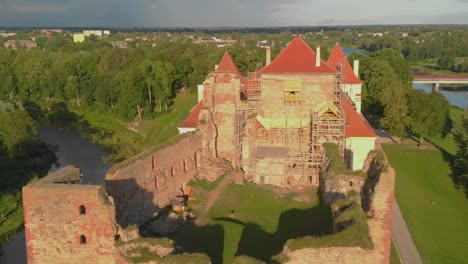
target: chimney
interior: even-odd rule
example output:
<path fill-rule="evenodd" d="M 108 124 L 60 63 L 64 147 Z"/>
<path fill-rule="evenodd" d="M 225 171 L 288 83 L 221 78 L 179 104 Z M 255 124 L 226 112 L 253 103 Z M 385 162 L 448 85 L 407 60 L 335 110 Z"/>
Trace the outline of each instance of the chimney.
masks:
<path fill-rule="evenodd" d="M 354 60 L 353 63 L 353 67 L 354 73 L 359 79 L 359 60 Z"/>
<path fill-rule="evenodd" d="M 321 46 L 317 45 L 316 52 L 316 60 L 315 65 L 316 67 L 320 67 L 321 62 L 320 47 Z"/>
<path fill-rule="evenodd" d="M 215 67 L 215 72 L 217 70 L 218 66 L 219 65 L 215 65 L 214 69 Z"/>
<path fill-rule="evenodd" d="M 198 96 L 198 101 L 199 103 L 202 99 L 203 101 L 204 93 L 204 85 L 202 84 L 197 86 Z"/>
<path fill-rule="evenodd" d="M 268 66 L 271 62 L 271 50 L 270 46 L 267 46 L 266 49 L 266 65 L 264 66 Z"/>

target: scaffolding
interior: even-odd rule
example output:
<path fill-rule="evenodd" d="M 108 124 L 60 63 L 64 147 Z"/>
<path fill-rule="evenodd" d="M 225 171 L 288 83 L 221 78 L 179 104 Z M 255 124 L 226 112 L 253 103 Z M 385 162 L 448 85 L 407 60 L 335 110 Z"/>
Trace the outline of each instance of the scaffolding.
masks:
<path fill-rule="evenodd" d="M 302 123 L 294 125 L 288 124 L 288 118 L 285 118 L 285 124 L 280 127 L 274 127 L 264 126 L 258 122 L 257 125 L 257 146 L 263 147 L 268 146 L 279 148 L 288 148 L 287 157 L 266 158 L 261 156 L 254 155 L 249 161 L 251 171 L 257 176 L 270 175 L 276 177 L 282 173 L 282 186 L 288 188 L 292 187 L 319 186 L 319 175 L 324 155 L 325 154 L 323 144 L 328 142 L 338 144 L 340 151 L 340 155 L 344 160 L 345 148 L 345 139 L 344 135 L 345 125 L 345 113 L 342 106 L 343 91 L 342 90 L 342 67 L 338 66 L 339 73 L 337 74 L 333 89 L 333 96 L 332 100 L 326 102 L 321 106 L 310 111 L 310 118 L 308 123 Z M 248 82 L 248 107 L 249 113 L 256 111 L 261 94 L 260 82 L 256 77 Z M 287 93 L 285 96 L 285 104 L 291 105 L 302 104 L 304 100 L 299 93 Z"/>
<path fill-rule="evenodd" d="M 261 96 L 261 82 L 256 73 L 250 73 L 247 82 L 247 87 L 246 94 L 247 92 L 248 109 L 250 113 L 255 113 L 258 108 L 258 104 L 260 100 Z"/>
<path fill-rule="evenodd" d="M 237 106 L 236 113 L 236 124 L 235 135 L 236 157 L 237 157 L 236 164 L 236 169 L 238 169 L 242 168 L 242 151 L 243 139 L 244 129 L 248 115 L 248 110 L 241 104 Z"/>

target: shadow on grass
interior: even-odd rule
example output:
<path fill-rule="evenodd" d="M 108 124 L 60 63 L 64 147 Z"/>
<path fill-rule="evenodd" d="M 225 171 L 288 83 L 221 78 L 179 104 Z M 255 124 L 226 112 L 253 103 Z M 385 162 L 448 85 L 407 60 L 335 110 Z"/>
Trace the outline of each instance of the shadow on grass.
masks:
<path fill-rule="evenodd" d="M 237 219 L 226 217 L 215 218 L 214 220 L 222 221 L 242 225 L 244 228 L 237 249 L 236 256 L 242 255 L 252 257 L 270 263 L 272 257 L 278 254 L 282 251 L 287 240 L 289 239 L 311 235 L 318 236 L 331 234 L 332 230 L 332 222 L 330 209 L 328 205 L 321 204 L 312 208 L 304 209 L 293 209 L 285 211 L 281 214 L 276 232 L 272 233 L 265 231 L 263 227 L 256 223 L 245 223 Z"/>
<path fill-rule="evenodd" d="M 464 192 L 466 198 L 468 199 L 468 180 L 461 170 L 456 166 L 455 161 L 455 156 L 447 151 L 442 147 L 435 143 L 427 139 L 426 139 L 428 142 L 437 147 L 437 148 L 442 154 L 444 161 L 448 162 L 451 171 L 450 176 L 456 189 L 462 189 Z"/>
<path fill-rule="evenodd" d="M 223 263 L 224 239 L 224 228 L 220 225 L 207 225 L 199 226 L 194 223 L 194 220 L 185 224 L 175 233 L 168 234 L 168 238 L 172 239 L 176 245 L 180 247 L 181 252 L 200 253 L 206 253 L 211 259 L 212 263 Z"/>

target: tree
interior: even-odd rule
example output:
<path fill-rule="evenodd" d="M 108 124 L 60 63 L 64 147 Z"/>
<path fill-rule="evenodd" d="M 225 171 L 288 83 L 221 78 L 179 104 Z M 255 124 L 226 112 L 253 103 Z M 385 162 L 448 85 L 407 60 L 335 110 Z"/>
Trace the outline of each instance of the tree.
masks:
<path fill-rule="evenodd" d="M 387 89 L 382 92 L 381 102 L 384 107 L 384 115 L 382 119 L 380 119 L 380 124 L 382 128 L 387 129 L 392 136 L 402 137 L 406 135 L 406 131 L 409 121 L 407 101 L 407 90 L 400 84 L 396 83 L 391 89 Z"/>
<path fill-rule="evenodd" d="M 369 115 L 373 116 L 382 117 L 384 112 L 383 106 L 381 101 L 382 95 L 383 90 L 390 90 L 397 85 L 398 85 L 397 81 L 398 79 L 393 70 L 391 66 L 384 60 L 371 58 L 363 61 L 363 67 L 361 77 L 364 82 L 363 97 L 363 112 Z"/>
<path fill-rule="evenodd" d="M 468 112 L 466 110 L 465 115 L 461 124 L 454 128 L 454 136 L 458 149 L 453 161 L 453 173 L 455 177 L 456 182 L 463 185 L 468 191 Z"/>
<path fill-rule="evenodd" d="M 443 133 L 449 121 L 449 104 L 444 96 L 439 93 L 426 93 L 420 90 L 412 90 L 409 94 L 409 113 L 411 120 L 409 128 L 412 133 L 420 138 L 420 142 L 423 143 L 425 137 Z"/>
<path fill-rule="evenodd" d="M 438 61 L 438 65 L 440 69 L 444 70 L 448 70 L 452 69 L 455 63 L 455 57 L 453 56 L 447 55 L 443 55 Z"/>
<path fill-rule="evenodd" d="M 35 140 L 37 135 L 37 125 L 34 120 L 30 117 L 26 111 L 22 110 L 13 110 L 15 111 L 0 112 L 0 150 L 4 150 L 9 158 L 13 158 L 25 154 L 22 152 L 26 149 L 27 144 Z"/>

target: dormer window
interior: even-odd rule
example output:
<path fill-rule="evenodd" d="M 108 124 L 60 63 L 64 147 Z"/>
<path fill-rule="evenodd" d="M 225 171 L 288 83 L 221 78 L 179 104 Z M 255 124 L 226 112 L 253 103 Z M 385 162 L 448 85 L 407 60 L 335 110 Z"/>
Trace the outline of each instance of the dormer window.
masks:
<path fill-rule="evenodd" d="M 287 103 L 298 103 L 302 102 L 302 94 L 301 94 L 303 83 L 302 85 L 302 81 L 298 80 L 288 80 L 290 81 L 285 81 L 284 86 L 284 102 Z"/>

